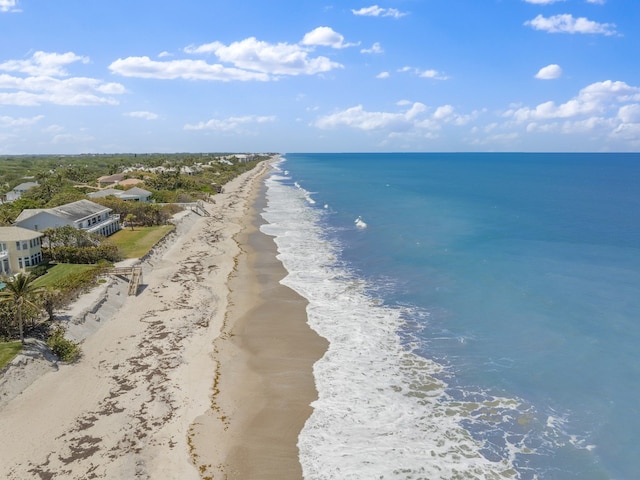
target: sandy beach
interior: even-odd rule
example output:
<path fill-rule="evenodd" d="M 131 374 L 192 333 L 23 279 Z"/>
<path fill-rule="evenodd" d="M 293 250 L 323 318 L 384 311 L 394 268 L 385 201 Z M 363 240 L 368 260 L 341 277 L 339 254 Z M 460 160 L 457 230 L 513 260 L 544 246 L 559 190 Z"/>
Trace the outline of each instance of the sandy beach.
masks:
<path fill-rule="evenodd" d="M 70 366 L 42 356 L 37 344 L 31 344 L 0 379 L 0 430 L 6 439 L 0 446 L 0 477 L 10 479 L 43 479 L 138 478 L 142 479 L 261 478 L 296 479 L 302 476 L 298 460 L 297 435 L 311 412 L 309 405 L 316 397 L 311 367 L 327 346 L 306 324 L 305 300 L 277 282 L 286 274 L 277 258 L 273 240 L 259 232 L 256 208 L 262 200 L 260 180 L 269 167 L 266 162 L 224 186 L 226 191 L 206 206 L 211 216 L 202 217 L 190 212 L 178 220 L 176 230 L 142 264 L 144 280 L 137 296 L 127 296 L 125 279 L 114 279 L 77 300 L 62 316 L 69 324 L 69 336 L 82 341 L 83 358 Z"/>

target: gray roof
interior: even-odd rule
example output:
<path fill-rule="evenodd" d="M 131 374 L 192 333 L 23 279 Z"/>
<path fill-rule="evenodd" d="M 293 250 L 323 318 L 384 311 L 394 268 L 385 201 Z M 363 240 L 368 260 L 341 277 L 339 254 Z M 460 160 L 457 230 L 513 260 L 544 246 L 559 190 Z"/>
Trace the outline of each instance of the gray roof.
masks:
<path fill-rule="evenodd" d="M 27 209 L 23 210 L 14 223 L 18 223 L 39 213 L 45 212 L 67 220 L 75 222 L 94 215 L 111 211 L 111 209 L 85 199 L 52 208 L 44 209 Z"/>
<path fill-rule="evenodd" d="M 143 189 L 138 187 L 134 187 L 128 190 L 124 190 L 109 188 L 90 193 L 87 195 L 91 198 L 101 198 L 114 195 L 113 196 L 124 199 L 127 198 L 134 198 L 148 196 L 152 195 L 152 192 Z"/>
<path fill-rule="evenodd" d="M 11 190 L 15 191 L 25 191 L 40 185 L 36 182 L 25 182 L 16 186 Z"/>

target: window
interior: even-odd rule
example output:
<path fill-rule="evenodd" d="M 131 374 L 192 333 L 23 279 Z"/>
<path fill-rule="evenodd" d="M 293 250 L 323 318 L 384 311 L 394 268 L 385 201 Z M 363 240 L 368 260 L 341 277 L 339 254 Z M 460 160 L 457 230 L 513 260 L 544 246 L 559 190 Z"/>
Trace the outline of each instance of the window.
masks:
<path fill-rule="evenodd" d="M 16 241 L 16 248 L 17 250 L 21 250 L 21 245 L 20 241 Z"/>
<path fill-rule="evenodd" d="M 29 257 L 25 257 L 24 262 L 25 260 L 25 267 L 27 267 L 31 266 L 30 260 Z"/>
<path fill-rule="evenodd" d="M 22 269 L 23 267 L 23 261 L 22 257 L 19 257 L 18 260 L 19 268 Z"/>
<path fill-rule="evenodd" d="M 27 241 L 23 241 L 22 244 L 22 248 L 23 250 L 27 250 L 28 248 L 28 243 Z"/>

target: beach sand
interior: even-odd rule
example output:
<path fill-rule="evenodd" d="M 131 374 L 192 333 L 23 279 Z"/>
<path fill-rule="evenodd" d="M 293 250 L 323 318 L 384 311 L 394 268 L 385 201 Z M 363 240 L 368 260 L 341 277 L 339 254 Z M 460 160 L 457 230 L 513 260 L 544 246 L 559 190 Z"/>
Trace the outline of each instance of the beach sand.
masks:
<path fill-rule="evenodd" d="M 82 340 L 83 357 L 76 365 L 56 364 L 37 355 L 37 344 L 15 361 L 22 364 L 9 370 L 0 381 L 0 431 L 5 439 L 0 445 L 0 478 L 128 479 L 271 478 L 301 478 L 296 442 L 315 395 L 311 367 L 327 346 L 307 327 L 304 300 L 277 282 L 285 273 L 275 255 L 273 240 L 257 231 L 256 210 L 248 208 L 259 198 L 257 188 L 269 164 L 265 163 L 225 185 L 225 191 L 207 206 L 211 216 L 184 215 L 173 234 L 142 264 L 144 279 L 137 297 L 126 296 L 126 281 L 115 279 L 78 300 L 66 314 L 71 337 Z"/>

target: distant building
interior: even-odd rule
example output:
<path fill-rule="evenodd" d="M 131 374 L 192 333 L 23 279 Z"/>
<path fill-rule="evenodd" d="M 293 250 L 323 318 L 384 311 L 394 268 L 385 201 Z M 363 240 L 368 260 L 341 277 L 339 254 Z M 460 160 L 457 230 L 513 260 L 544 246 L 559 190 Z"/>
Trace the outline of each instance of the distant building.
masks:
<path fill-rule="evenodd" d="M 0 274 L 5 275 L 11 275 L 18 272 L 24 272 L 26 268 L 40 264 L 43 260 L 41 248 L 41 238 L 44 234 L 31 230 L 14 226 L 0 227 Z"/>
<path fill-rule="evenodd" d="M 106 176 L 102 176 L 97 179 L 98 185 L 101 187 L 111 185 L 115 185 L 117 184 L 125 178 L 125 174 L 123 173 L 117 173 L 119 174 L 115 174 Z"/>
<path fill-rule="evenodd" d="M 112 209 L 87 200 L 81 200 L 53 208 L 41 209 L 24 209 L 15 221 L 15 226 L 37 231 L 69 225 L 79 229 L 105 236 L 112 234 L 121 229 L 119 215 L 111 214 Z"/>
<path fill-rule="evenodd" d="M 39 185 L 37 182 L 26 182 L 20 184 L 16 186 L 10 191 L 5 194 L 4 199 L 5 202 L 12 202 L 21 198 L 24 193 L 29 190 Z"/>
<path fill-rule="evenodd" d="M 122 190 L 111 188 L 101 190 L 87 194 L 91 198 L 104 198 L 109 196 L 113 196 L 124 201 L 136 201 L 145 203 L 149 203 L 152 192 L 146 190 L 138 187 L 135 187 L 128 190 Z"/>

